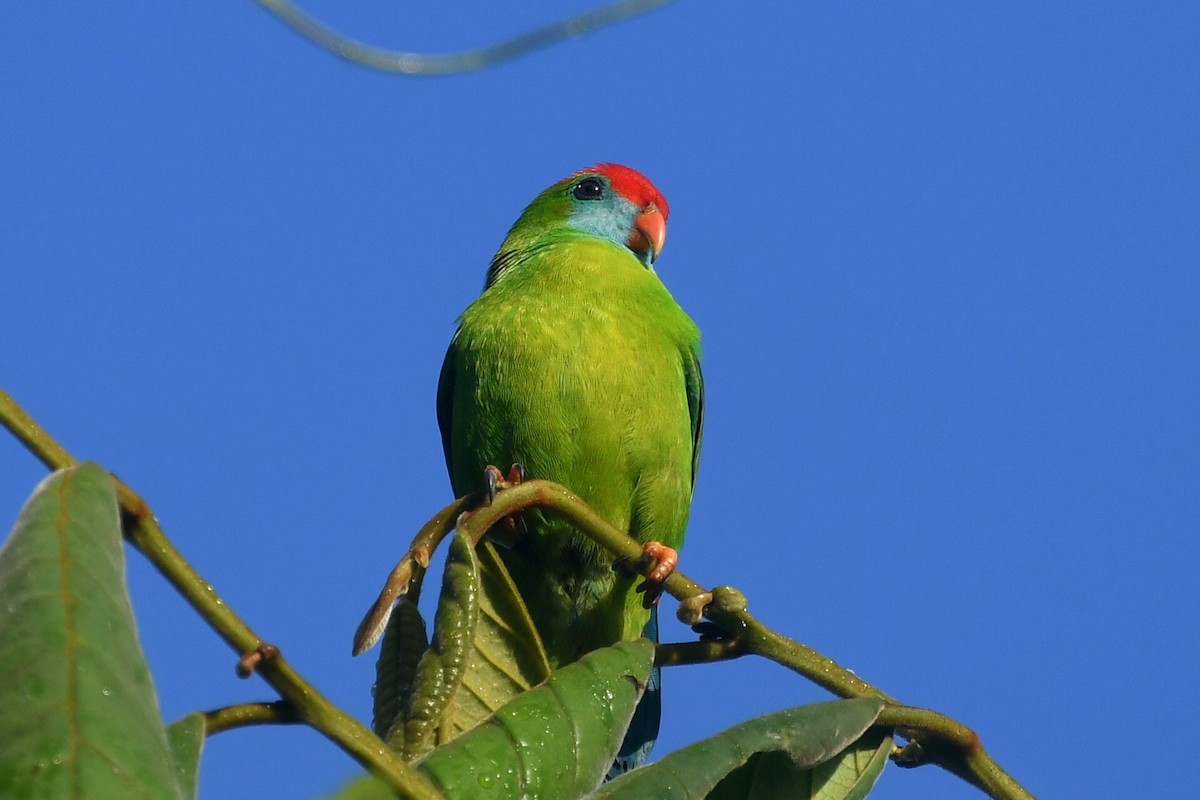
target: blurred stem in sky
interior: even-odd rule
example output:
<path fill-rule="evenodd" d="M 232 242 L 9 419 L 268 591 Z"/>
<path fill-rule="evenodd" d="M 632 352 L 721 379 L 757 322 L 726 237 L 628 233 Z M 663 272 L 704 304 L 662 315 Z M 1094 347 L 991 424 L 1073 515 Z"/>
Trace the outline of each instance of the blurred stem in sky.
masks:
<path fill-rule="evenodd" d="M 437 76 L 480 70 L 605 26 L 638 16 L 668 4 L 674 0 L 622 0 L 554 22 L 489 46 L 445 54 L 428 54 L 389 50 L 350 38 L 314 18 L 287 0 L 256 0 L 287 25 L 317 45 L 348 61 L 384 71 L 416 76 Z"/>

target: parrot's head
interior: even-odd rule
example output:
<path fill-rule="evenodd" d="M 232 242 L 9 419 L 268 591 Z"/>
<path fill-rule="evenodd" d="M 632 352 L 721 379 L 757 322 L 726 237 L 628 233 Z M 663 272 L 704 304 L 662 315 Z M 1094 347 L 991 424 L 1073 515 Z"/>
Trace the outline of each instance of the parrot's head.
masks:
<path fill-rule="evenodd" d="M 602 237 L 627 247 L 647 266 L 651 266 L 662 250 L 666 236 L 666 222 L 669 212 L 668 204 L 659 190 L 642 174 L 631 168 L 616 164 L 600 164 L 578 172 L 555 186 L 555 190 L 569 198 L 568 224 L 574 229 Z"/>
<path fill-rule="evenodd" d="M 492 263 L 487 282 L 489 286 L 506 271 L 514 257 L 523 250 L 544 243 L 548 238 L 567 233 L 582 233 L 603 238 L 626 248 L 647 268 L 651 267 L 664 247 L 669 210 L 667 201 L 652 182 L 636 170 L 619 164 L 603 163 L 579 171 L 545 190 L 528 206 L 514 225 Z"/>

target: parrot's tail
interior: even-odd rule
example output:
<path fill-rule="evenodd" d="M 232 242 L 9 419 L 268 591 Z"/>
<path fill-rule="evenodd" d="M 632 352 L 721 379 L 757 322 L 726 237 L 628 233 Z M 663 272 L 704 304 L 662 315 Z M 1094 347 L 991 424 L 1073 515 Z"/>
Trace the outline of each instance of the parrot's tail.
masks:
<path fill-rule="evenodd" d="M 605 778 L 607 782 L 641 765 L 647 758 L 658 736 L 661 717 L 661 668 L 655 665 L 651 671 L 645 691 L 634 713 L 622 744 Z M 643 636 L 657 644 L 659 640 L 658 609 L 656 604 L 651 610 L 650 618 L 643 630 Z"/>

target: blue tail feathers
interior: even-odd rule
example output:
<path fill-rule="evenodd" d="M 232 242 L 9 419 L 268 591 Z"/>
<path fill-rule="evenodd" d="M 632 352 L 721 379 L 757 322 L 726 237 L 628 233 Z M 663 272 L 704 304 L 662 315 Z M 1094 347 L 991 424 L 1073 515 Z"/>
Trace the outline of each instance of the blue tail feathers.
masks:
<path fill-rule="evenodd" d="M 635 711 L 622 744 L 605 778 L 610 780 L 635 768 L 645 762 L 658 736 L 661 717 L 661 668 L 655 665 L 651 671 L 645 692 Z M 657 644 L 659 640 L 658 617 L 658 607 L 654 606 L 642 635 Z"/>

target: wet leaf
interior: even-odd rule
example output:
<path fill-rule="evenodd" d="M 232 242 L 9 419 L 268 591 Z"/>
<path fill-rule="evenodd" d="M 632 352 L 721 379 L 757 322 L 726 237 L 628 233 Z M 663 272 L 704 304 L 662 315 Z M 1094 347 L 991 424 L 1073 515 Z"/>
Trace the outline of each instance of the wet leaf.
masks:
<path fill-rule="evenodd" d="M 551 671 L 549 662 L 531 618 L 507 570 L 491 543 L 484 542 L 477 549 L 480 579 L 480 612 L 473 648 L 455 706 L 453 724 L 457 731 L 470 730 L 519 694 L 545 681 Z"/>
<path fill-rule="evenodd" d="M 759 752 L 751 756 L 744 765 L 727 776 L 706 796 L 711 800 L 775 800 L 782 798 L 801 800 L 855 800 L 866 796 L 886 764 L 892 741 L 889 731 L 872 728 L 838 755 L 812 767 L 797 767 L 784 751 Z"/>
<path fill-rule="evenodd" d="M 167 727 L 167 736 L 172 753 L 177 777 L 184 799 L 193 800 L 197 797 L 197 783 L 200 760 L 206 735 L 206 726 L 204 714 L 194 712 L 176 721 Z"/>
<path fill-rule="evenodd" d="M 35 489 L 0 553 L 0 681 L 6 700 L 0 704 L 0 798 L 184 798 L 148 669 L 136 636 L 133 614 L 125 584 L 125 564 L 114 485 L 111 476 L 96 464 L 84 464 L 54 473 Z"/>
<path fill-rule="evenodd" d="M 474 637 L 478 613 L 478 568 L 472 543 L 465 535 L 456 532 L 449 549 L 431 644 L 418 662 L 412 691 L 404 715 L 393 722 L 385 740 L 407 760 L 412 760 L 449 738 L 451 707 L 465 672 Z"/>
<path fill-rule="evenodd" d="M 405 711 L 409 704 L 419 662 L 428 648 L 428 639 L 424 620 L 415 604 L 407 597 L 401 597 L 388 620 L 376 666 L 376 680 L 373 690 L 373 730 L 395 750 L 403 749 L 404 724 L 396 725 L 398 720 L 403 723 Z M 391 732 L 397 736 L 395 740 L 388 737 Z"/>
<path fill-rule="evenodd" d="M 652 797 L 661 800 L 707 797 L 714 800 L 814 797 L 803 788 L 813 785 L 808 771 L 842 753 L 874 722 L 884 705 L 878 698 L 861 698 L 815 704 L 768 714 L 743 723 L 664 757 L 661 761 L 618 778 L 591 795 L 592 800 L 629 800 Z M 771 754 L 770 759 L 755 758 L 755 754 Z"/>
<path fill-rule="evenodd" d="M 488 721 L 429 754 L 417 766 L 452 800 L 521 798 L 555 800 L 578 797 L 598 785 L 612 761 L 644 688 L 653 660 L 653 644 L 643 639 L 597 650 L 554 673 L 546 683 L 511 700 Z"/>

